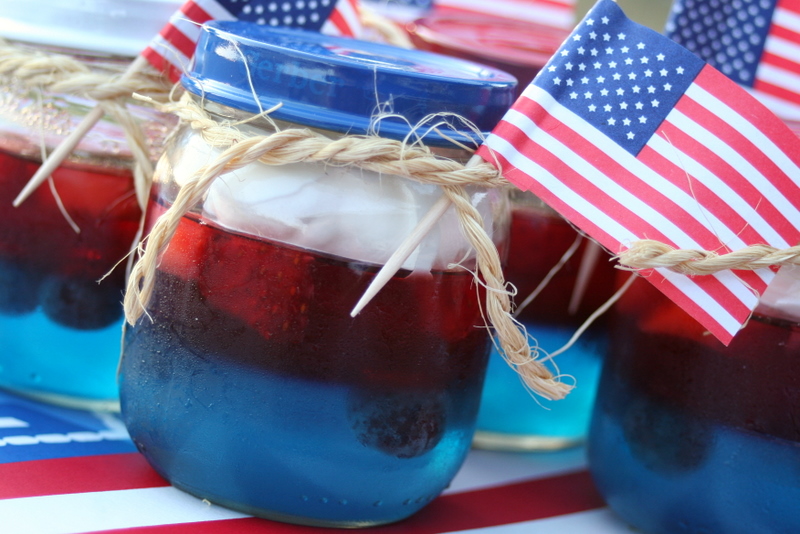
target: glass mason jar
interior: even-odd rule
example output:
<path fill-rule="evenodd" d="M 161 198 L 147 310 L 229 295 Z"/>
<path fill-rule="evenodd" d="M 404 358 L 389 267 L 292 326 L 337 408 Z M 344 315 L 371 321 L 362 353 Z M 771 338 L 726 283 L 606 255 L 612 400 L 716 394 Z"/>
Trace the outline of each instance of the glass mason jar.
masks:
<path fill-rule="evenodd" d="M 120 373 L 122 417 L 135 443 L 154 468 L 175 486 L 210 502 L 272 519 L 323 526 L 361 527 L 401 520 L 425 506 L 447 486 L 467 454 L 473 434 L 490 342 L 484 325 L 470 250 L 451 210 L 396 275 L 357 317 L 349 313 L 382 265 L 441 194 L 438 186 L 349 166 L 305 162 L 273 166 L 257 163 L 217 177 L 199 203 L 180 217 L 175 234 L 158 260 L 154 291 L 144 314 L 125 334 Z M 204 25 L 192 69 L 181 82 L 215 120 L 230 120 L 249 135 L 270 135 L 275 129 L 312 128 L 334 138 L 377 130 L 382 137 L 403 140 L 416 122 L 431 113 L 446 111 L 465 117 L 487 132 L 512 102 L 515 82 L 512 76 L 474 64 L 422 52 L 292 30 L 220 22 Z M 219 155 L 195 128 L 181 126 L 159 163 L 147 215 L 149 227 L 171 207 L 192 174 Z M 505 192 L 475 187 L 470 198 L 484 218 L 487 232 L 501 245 L 507 234 L 508 214 Z M 423 143 L 450 157 L 467 158 L 465 151 L 453 147 L 448 137 L 471 143 L 468 131 L 429 131 Z M 390 105 L 393 115 L 375 125 L 370 119 L 377 108 Z M 253 115 L 282 103 L 266 120 Z"/>
<path fill-rule="evenodd" d="M 48 180 L 17 207 L 11 205 L 41 164 L 43 153 L 51 153 L 97 103 L 86 97 L 51 89 L 56 82 L 70 82 L 89 74 L 105 79 L 120 75 L 157 30 L 158 17 L 175 7 L 176 2 L 106 1 L 83 6 L 68 0 L 45 0 L 32 10 L 28 1 L 7 0 L 0 15 L 1 54 L 7 60 L 0 74 L 0 216 L 3 220 L 0 245 L 0 387 L 51 402 L 87 408 L 118 409 L 116 377 L 121 331 L 125 266 L 114 268 L 129 253 L 140 225 L 141 211 L 134 192 L 133 160 L 123 129 L 108 115 L 90 131 Z M 155 162 L 169 127 L 165 117 L 145 107 L 129 108 L 142 129 Z M 24 67 L 36 65 L 41 74 L 35 81 L 19 74 Z M 5 68 L 16 63 L 20 70 Z"/>
<path fill-rule="evenodd" d="M 637 279 L 617 304 L 610 329 L 610 347 L 602 373 L 589 438 L 589 462 L 597 486 L 612 509 L 638 529 L 652 534 L 695 533 L 800 533 L 800 471 L 800 366 L 798 362 L 800 327 L 797 300 L 800 284 L 793 280 L 791 292 L 783 293 L 778 279 L 769 286 L 752 318 L 726 348 L 646 280 Z M 788 296 L 795 300 L 791 316 L 778 300 Z"/>
<path fill-rule="evenodd" d="M 605 252 L 595 243 L 577 233 L 575 228 L 545 203 L 529 192 L 513 191 L 511 197 L 512 217 L 507 264 L 505 270 L 506 280 L 516 287 L 516 318 L 521 321 L 540 349 L 552 353 L 566 345 L 590 315 L 603 305 L 612 295 L 616 270 Z M 576 386 L 566 398 L 556 401 L 534 398 L 520 383 L 520 378 L 495 349 L 491 355 L 478 420 L 474 446 L 486 449 L 525 451 L 561 449 L 582 444 L 587 433 L 600 370 L 607 345 L 606 319 L 602 315 L 577 340 L 570 348 L 554 357 L 558 372 L 571 376 Z M 571 255 L 540 291 L 539 286 L 569 250 Z M 526 298 L 538 290 L 537 295 L 527 305 Z"/>
<path fill-rule="evenodd" d="M 569 29 L 501 16 L 464 12 L 453 9 L 434 9 L 422 17 L 405 25 L 413 44 L 421 49 L 474 61 L 506 71 L 518 78 L 518 92 L 523 91 L 569 35 Z"/>

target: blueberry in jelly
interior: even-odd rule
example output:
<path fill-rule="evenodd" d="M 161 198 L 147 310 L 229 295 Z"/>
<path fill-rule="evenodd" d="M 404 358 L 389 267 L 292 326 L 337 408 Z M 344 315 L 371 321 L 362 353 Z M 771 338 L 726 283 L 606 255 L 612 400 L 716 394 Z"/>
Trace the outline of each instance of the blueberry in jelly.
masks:
<path fill-rule="evenodd" d="M 19 315 L 34 311 L 38 303 L 38 290 L 41 283 L 41 277 L 38 272 L 6 261 L 0 261 L 0 313 L 8 315 Z"/>
<path fill-rule="evenodd" d="M 88 330 L 104 328 L 121 319 L 122 314 L 121 293 L 115 284 L 104 285 L 93 280 L 52 276 L 45 279 L 40 290 L 40 300 L 44 313 L 53 321 L 71 328 L 83 330 Z"/>
<path fill-rule="evenodd" d="M 699 467 L 706 459 L 713 437 L 708 425 L 697 420 L 685 412 L 681 412 L 670 406 L 645 399 L 638 399 L 628 404 L 623 421 L 623 430 L 631 452 L 645 467 L 655 472 L 674 473 L 690 471 Z"/>
<path fill-rule="evenodd" d="M 435 447 L 441 439 L 445 426 L 445 413 L 444 404 L 439 394 L 424 392 L 399 392 L 395 393 L 369 392 L 356 396 L 349 404 L 348 410 L 350 422 L 358 440 L 362 444 L 399 458 L 413 458 L 423 455 Z"/>

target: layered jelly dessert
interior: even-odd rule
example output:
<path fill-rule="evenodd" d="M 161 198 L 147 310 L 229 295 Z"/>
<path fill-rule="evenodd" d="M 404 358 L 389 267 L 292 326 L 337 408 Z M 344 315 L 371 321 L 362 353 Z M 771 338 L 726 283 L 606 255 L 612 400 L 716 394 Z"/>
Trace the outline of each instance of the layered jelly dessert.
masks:
<path fill-rule="evenodd" d="M 0 150 L 0 168 L 3 178 L 0 195 L 0 295 L 0 386 L 36 396 L 58 398 L 68 403 L 113 403 L 117 395 L 115 372 L 118 361 L 125 265 L 116 266 L 130 250 L 139 226 L 141 212 L 134 196 L 130 171 L 108 167 L 67 163 L 54 172 L 51 182 L 46 182 L 17 208 L 11 204 L 41 163 Z"/>
<path fill-rule="evenodd" d="M 577 386 L 565 399 L 554 401 L 534 398 L 523 386 L 518 376 L 495 350 L 490 358 L 483 398 L 479 414 L 477 444 L 486 448 L 533 449 L 558 448 L 577 444 L 586 434 L 606 341 L 604 323 L 603 319 L 583 334 L 569 350 L 557 356 L 550 366 L 555 372 L 567 375 L 562 379 Z M 579 290 L 577 282 L 582 263 L 586 259 L 586 246 L 597 246 L 584 239 L 576 251 L 531 303 L 520 310 L 517 317 L 525 326 L 533 345 L 543 350 L 542 357 L 566 344 L 589 315 L 600 307 L 610 296 L 613 289 L 614 270 L 606 254 L 601 252 L 592 265 L 585 289 L 572 310 L 570 304 L 574 292 Z M 562 258 L 579 236 L 569 223 L 542 204 L 537 205 L 533 199 L 526 205 L 517 205 L 513 208 L 507 264 L 504 273 L 517 290 L 515 301 L 519 307 Z"/>
<path fill-rule="evenodd" d="M 135 442 L 151 464 L 174 485 L 211 502 L 283 521 L 353 527 L 396 521 L 415 512 L 439 494 L 450 481 L 466 456 L 474 430 L 489 343 L 480 310 L 479 291 L 470 272 L 462 270 L 421 273 L 401 270 L 361 314 L 351 319 L 350 311 L 380 267 L 227 229 L 201 214 L 189 213 L 181 219 L 176 232 L 158 264 L 154 294 L 143 317 L 126 331 L 121 369 L 121 403 L 124 420 Z M 151 221 L 164 210 L 155 197 L 148 212 Z"/>
<path fill-rule="evenodd" d="M 611 508 L 639 529 L 656 534 L 681 532 L 784 533 L 800 531 L 800 516 L 796 503 L 800 502 L 800 368 L 797 357 L 800 346 L 800 323 L 777 316 L 761 306 L 727 348 L 645 280 L 637 280 L 620 302 L 612 321 L 609 353 L 604 366 L 590 432 L 589 453 L 592 475 Z"/>

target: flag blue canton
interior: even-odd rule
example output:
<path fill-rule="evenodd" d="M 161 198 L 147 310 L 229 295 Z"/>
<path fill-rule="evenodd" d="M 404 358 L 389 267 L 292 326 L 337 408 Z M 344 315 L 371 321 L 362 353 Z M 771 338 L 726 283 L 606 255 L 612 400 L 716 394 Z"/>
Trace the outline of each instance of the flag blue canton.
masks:
<path fill-rule="evenodd" d="M 666 35 L 673 40 L 699 56 L 733 80 L 745 86 L 752 87 L 756 78 L 756 70 L 761 59 L 777 0 L 676 0 L 666 25 Z"/>
<path fill-rule="evenodd" d="M 328 19 L 336 4 L 336 0 L 218 0 L 218 3 L 239 20 L 264 25 L 297 27 L 312 30 L 319 30 L 323 23 Z"/>
<path fill-rule="evenodd" d="M 605 2 L 594 9 L 575 29 L 535 79 L 533 84 L 550 93 L 560 104 L 581 117 L 632 154 L 637 155 L 692 82 L 705 63 L 695 55 L 669 39 L 629 20 L 614 2 Z"/>

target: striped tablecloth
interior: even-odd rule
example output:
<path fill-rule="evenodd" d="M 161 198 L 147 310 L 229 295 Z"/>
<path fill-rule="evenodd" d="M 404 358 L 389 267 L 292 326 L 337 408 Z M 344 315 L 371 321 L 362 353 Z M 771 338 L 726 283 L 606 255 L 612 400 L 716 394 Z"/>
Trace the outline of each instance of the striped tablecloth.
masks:
<path fill-rule="evenodd" d="M 256 518 L 211 505 L 171 487 L 153 471 L 135 449 L 118 419 L 111 415 L 54 408 L 0 392 L 0 533 L 5 534 L 54 534 L 104 532 L 155 534 L 303 534 L 337 530 L 289 525 Z M 632 532 L 606 508 L 587 474 L 583 450 L 575 449 L 556 453 L 520 454 L 473 451 L 449 489 L 418 514 L 398 524 L 360 530 L 366 533 L 432 534 L 458 532 L 489 534 L 565 534 L 619 534 Z"/>

